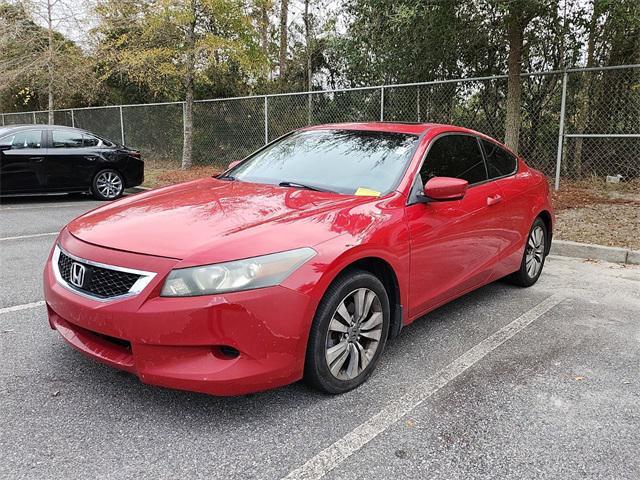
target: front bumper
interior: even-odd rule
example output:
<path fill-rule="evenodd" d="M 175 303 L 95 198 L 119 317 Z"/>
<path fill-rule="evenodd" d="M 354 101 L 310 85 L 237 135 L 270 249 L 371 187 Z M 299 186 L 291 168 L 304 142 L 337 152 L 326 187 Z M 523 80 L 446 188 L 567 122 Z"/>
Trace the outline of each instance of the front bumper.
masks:
<path fill-rule="evenodd" d="M 72 346 L 86 355 L 113 367 L 133 373 L 144 383 L 217 395 L 236 395 L 282 386 L 302 378 L 308 332 L 316 304 L 309 296 L 281 286 L 227 294 L 184 298 L 163 298 L 158 295 L 164 279 L 176 261 L 110 250 L 84 243 L 64 231 L 60 240 L 64 249 L 82 258 L 104 263 L 157 272 L 152 282 L 138 295 L 106 302 L 96 301 L 77 294 L 61 285 L 54 276 L 50 257 L 44 271 L 44 288 L 50 324 Z M 238 355 L 230 355 L 227 347 L 238 350 Z"/>

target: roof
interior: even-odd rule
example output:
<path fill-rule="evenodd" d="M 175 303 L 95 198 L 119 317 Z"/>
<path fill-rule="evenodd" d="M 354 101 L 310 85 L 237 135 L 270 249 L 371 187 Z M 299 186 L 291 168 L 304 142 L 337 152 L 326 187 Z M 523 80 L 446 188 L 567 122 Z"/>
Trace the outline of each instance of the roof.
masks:
<path fill-rule="evenodd" d="M 389 122 L 380 121 L 376 122 L 360 122 L 338 123 L 317 125 L 304 128 L 304 130 L 317 130 L 332 129 L 355 130 L 377 131 L 409 134 L 420 135 L 435 124 L 423 123 L 401 122 Z"/>
<path fill-rule="evenodd" d="M 375 122 L 357 122 L 343 123 L 325 124 L 307 127 L 303 130 L 341 129 L 391 132 L 407 134 L 421 135 L 429 130 L 465 132 L 485 136 L 480 133 L 464 127 L 445 124 L 434 123 L 400 122 L 377 121 Z"/>
<path fill-rule="evenodd" d="M 21 124 L 17 125 L 10 125 L 0 126 L 0 134 L 8 133 L 12 131 L 17 131 L 36 128 L 41 129 L 47 130 L 55 128 L 56 129 L 70 129 L 82 131 L 86 131 L 87 130 L 61 125 L 37 124 Z"/>

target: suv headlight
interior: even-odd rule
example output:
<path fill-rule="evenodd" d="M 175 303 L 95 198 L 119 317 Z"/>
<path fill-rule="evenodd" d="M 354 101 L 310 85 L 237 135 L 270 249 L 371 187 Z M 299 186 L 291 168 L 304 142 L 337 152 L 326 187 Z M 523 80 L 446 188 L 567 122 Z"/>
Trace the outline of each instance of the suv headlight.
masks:
<path fill-rule="evenodd" d="M 241 260 L 215 264 L 171 270 L 161 291 L 161 296 L 172 297 L 205 295 L 253 289 L 277 285 L 283 281 L 292 273 L 317 253 L 311 248 L 307 247 Z"/>

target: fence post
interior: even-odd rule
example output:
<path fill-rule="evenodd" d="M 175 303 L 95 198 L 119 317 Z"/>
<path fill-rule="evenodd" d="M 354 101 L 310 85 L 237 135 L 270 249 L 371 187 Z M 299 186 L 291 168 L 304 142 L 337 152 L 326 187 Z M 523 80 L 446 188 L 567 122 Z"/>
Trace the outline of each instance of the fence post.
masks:
<path fill-rule="evenodd" d="M 119 109 L 120 122 L 121 136 L 121 143 L 124 147 L 125 143 L 125 137 L 124 130 L 123 115 L 122 106 L 120 106 Z"/>
<path fill-rule="evenodd" d="M 381 94 L 380 113 L 380 121 L 384 121 L 384 105 L 385 97 L 384 93 L 385 91 L 384 87 L 381 87 Z"/>
<path fill-rule="evenodd" d="M 5 118 L 4 114 L 1 115 L 2 119 L 2 126 L 5 126 L 5 120 L 4 116 Z"/>
<path fill-rule="evenodd" d="M 418 84 L 417 89 L 417 101 L 416 99 L 417 105 L 417 121 L 420 122 L 421 122 L 420 102 L 420 87 Z"/>
<path fill-rule="evenodd" d="M 36 124 L 36 116 L 35 112 L 36 111 L 32 112 L 32 116 L 33 124 Z"/>
<path fill-rule="evenodd" d="M 312 95 L 310 92 L 308 95 L 308 125 L 311 125 L 312 113 Z"/>
<path fill-rule="evenodd" d="M 72 109 L 70 110 L 71 114 L 71 119 L 72 127 L 76 128 L 75 127 L 75 125 L 74 110 Z"/>
<path fill-rule="evenodd" d="M 566 101 L 567 79 L 567 72 L 565 71 L 563 75 L 562 84 L 561 102 L 560 119 L 558 141 L 557 159 L 555 177 L 555 190 L 558 191 L 560 183 L 561 163 L 563 152 L 564 129 L 565 117 Z"/>
<path fill-rule="evenodd" d="M 268 117 L 268 97 L 266 94 L 264 97 L 264 141 L 265 145 L 268 144 L 269 138 Z"/>

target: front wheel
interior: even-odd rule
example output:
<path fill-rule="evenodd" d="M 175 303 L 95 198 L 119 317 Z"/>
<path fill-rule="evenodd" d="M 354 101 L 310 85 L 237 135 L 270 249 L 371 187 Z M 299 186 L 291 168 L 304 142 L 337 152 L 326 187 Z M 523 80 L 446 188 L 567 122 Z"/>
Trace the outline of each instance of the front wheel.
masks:
<path fill-rule="evenodd" d="M 538 217 L 534 222 L 530 230 L 523 256 L 520 269 L 508 277 L 510 281 L 516 285 L 524 287 L 529 287 L 536 283 L 542 272 L 546 256 L 547 248 L 548 234 L 546 225 L 542 219 Z"/>
<path fill-rule="evenodd" d="M 346 392 L 364 383 L 376 366 L 384 348 L 390 325 L 390 310 L 388 296 L 383 284 L 377 277 L 366 271 L 354 270 L 340 277 L 329 287 L 318 308 L 310 333 L 305 364 L 305 380 L 311 386 L 324 392 L 334 394 Z"/>
<path fill-rule="evenodd" d="M 124 181 L 122 176 L 119 172 L 109 169 L 98 171 L 94 178 L 92 184 L 92 193 L 95 198 L 99 200 L 113 200 L 121 196 L 124 190 Z"/>

